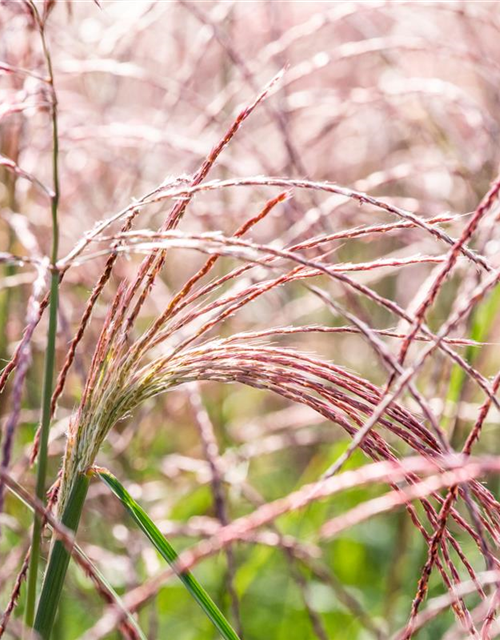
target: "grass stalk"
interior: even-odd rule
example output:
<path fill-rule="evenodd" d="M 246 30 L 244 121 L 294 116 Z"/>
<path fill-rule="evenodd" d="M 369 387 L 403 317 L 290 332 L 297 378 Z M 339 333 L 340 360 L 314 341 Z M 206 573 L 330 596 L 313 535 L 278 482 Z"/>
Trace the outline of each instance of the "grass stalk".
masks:
<path fill-rule="evenodd" d="M 42 410 L 40 444 L 38 459 L 36 487 L 36 497 L 44 503 L 47 470 L 48 442 L 51 413 L 51 400 L 54 374 L 58 312 L 58 298 L 59 274 L 56 266 L 58 255 L 59 238 L 58 209 L 60 192 L 59 181 L 59 151 L 57 105 L 51 57 L 45 38 L 44 27 L 35 5 L 31 5 L 37 19 L 44 53 L 47 65 L 52 96 L 51 120 L 52 126 L 52 160 L 53 192 L 51 198 L 52 237 L 51 256 L 51 276 L 49 310 L 49 321 L 47 337 L 47 346 L 45 356 L 42 399 Z M 35 511 L 27 589 L 25 616 L 25 624 L 27 628 L 32 627 L 33 623 L 36 599 L 38 570 L 40 551 L 42 524 L 42 519 Z"/>
<path fill-rule="evenodd" d="M 49 324 L 47 346 L 45 361 L 41 431 L 40 447 L 38 460 L 36 490 L 36 497 L 44 502 L 45 496 L 45 488 L 47 465 L 47 457 L 50 416 L 50 403 L 53 379 L 53 373 L 55 358 L 55 341 L 57 326 L 58 284 L 57 274 L 53 274 L 51 282 L 51 293 L 49 313 Z M 37 583 L 41 538 L 42 519 L 35 511 L 32 539 L 32 547 L 28 577 L 25 621 L 26 627 L 31 627 L 33 623 L 36 598 Z"/>
<path fill-rule="evenodd" d="M 53 545 L 43 584 L 34 625 L 35 630 L 43 640 L 50 639 L 64 582 L 70 559 L 70 552 L 61 540 L 56 540 Z M 69 529 L 76 532 L 80 519 L 90 480 L 89 476 L 80 473 L 76 479 L 61 521 Z"/>

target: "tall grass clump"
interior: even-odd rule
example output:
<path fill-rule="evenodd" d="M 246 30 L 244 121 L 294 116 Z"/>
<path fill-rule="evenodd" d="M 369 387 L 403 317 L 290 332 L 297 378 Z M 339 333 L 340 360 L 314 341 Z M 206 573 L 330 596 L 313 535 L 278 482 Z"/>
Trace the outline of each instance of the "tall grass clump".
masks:
<path fill-rule="evenodd" d="M 0 636 L 86 639 L 179 637 L 272 638 L 495 638 L 498 634 L 500 521 L 498 431 L 499 208 L 496 36 L 500 27 L 492 9 L 475 5 L 346 3 L 300 5 L 266 2 L 252 9 L 231 3 L 66 3 L 29 1 L 3 5 L 5 108 L 0 114 L 3 183 L 0 324 L 6 337 L 0 381 L 2 428 L 0 552 L 6 559 L 0 570 Z"/>

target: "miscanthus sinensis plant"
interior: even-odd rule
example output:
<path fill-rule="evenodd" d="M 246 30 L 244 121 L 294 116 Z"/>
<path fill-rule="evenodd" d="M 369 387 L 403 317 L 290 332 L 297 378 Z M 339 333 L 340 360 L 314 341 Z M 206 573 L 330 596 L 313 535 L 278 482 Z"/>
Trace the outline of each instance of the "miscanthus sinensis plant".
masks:
<path fill-rule="evenodd" d="M 30 566 L 24 621 L 44 639 L 50 639 L 71 554 L 89 575 L 109 608 L 85 638 L 102 637 L 118 629 L 125 638 L 145 637 L 133 615 L 175 571 L 223 637 L 235 640 L 244 628 L 234 578 L 237 567 L 231 546 L 239 541 L 275 546 L 284 551 L 304 600 L 304 607 L 316 637 L 328 638 L 322 618 L 311 603 L 305 581 L 295 563 L 302 562 L 315 577 L 338 586 L 310 552 L 291 537 L 284 536 L 275 522 L 279 517 L 355 487 L 377 483 L 388 485 L 388 491 L 322 523 L 316 537 L 322 543 L 377 514 L 403 507 L 427 547 L 406 622 L 394 637 L 407 640 L 439 612 L 450 606 L 455 616 L 457 637 L 489 638 L 496 635 L 500 584 L 498 553 L 500 504 L 481 478 L 500 471 L 499 457 L 472 456 L 491 408 L 499 410 L 500 375 L 484 376 L 472 355 L 483 348 L 498 311 L 500 271 L 493 247 L 497 237 L 500 180 L 497 176 L 471 213 L 419 215 L 403 199 L 378 197 L 334 183 L 262 174 L 240 178 L 213 179 L 209 175 L 247 119 L 265 111 L 280 131 L 295 173 L 306 175 L 287 128 L 284 113 L 271 94 L 284 83 L 297 82 L 329 61 L 319 57 L 279 74 L 261 91 L 249 69 L 215 23 L 194 4 L 180 2 L 212 32 L 249 84 L 256 98 L 240 109 L 227 130 L 194 173 L 168 179 L 112 216 L 100 220 L 64 257 L 59 257 L 59 121 L 57 85 L 45 26 L 55 3 L 23 3 L 40 42 L 46 75 L 30 74 L 43 85 L 43 107 L 49 115 L 52 134 L 52 186 L 47 186 L 6 155 L 0 161 L 5 170 L 38 190 L 51 206 L 52 250 L 49 260 L 38 255 L 36 244 L 30 257 L 3 252 L 1 261 L 11 266 L 28 265 L 39 271 L 30 298 L 24 334 L 0 377 L 1 391 L 12 376 L 12 405 L 4 430 L 0 481 L 2 505 L 7 488 L 33 507 L 35 516 L 31 547 L 19 571 L 0 623 L 0 638 L 7 629 Z M 118 423 L 135 416 L 148 400 L 179 388 L 187 389 L 209 469 L 219 528 L 199 544 L 178 556 L 145 511 L 110 472 L 98 466 L 104 442 Z M 220 453 L 213 426 L 200 398 L 200 382 L 233 383 L 259 389 L 342 429 L 350 443 L 325 466 L 320 477 L 281 498 L 266 503 L 250 485 L 243 485 L 256 509 L 230 522 L 224 492 L 229 463 Z M 122 600 L 74 540 L 92 476 L 101 478 L 115 494 L 171 568 L 157 579 L 140 586 Z M 59 477 L 45 499 L 49 427 L 97 305 L 121 260 L 143 256 L 136 272 L 123 278 L 111 301 L 96 340 L 79 403 L 69 421 Z M 30 458 L 39 462 L 36 499 L 13 479 L 11 468 L 13 444 L 30 357 L 31 339 L 46 308 L 49 312 L 41 423 Z M 105 259 L 105 266 L 93 289 L 53 385 L 59 289 L 70 273 Z M 259 203 L 230 231 L 191 231 L 188 221 L 193 199 L 251 189 Z M 448 393 L 443 393 L 442 404 L 459 400 L 467 383 L 480 396 L 467 433 L 460 438 L 449 429 L 449 416 L 430 402 L 417 380 L 433 359 L 452 372 Z M 312 349 L 302 348 L 298 339 L 308 336 L 335 338 L 355 335 L 365 342 L 381 383 L 376 383 Z M 228 323 L 285 288 L 299 293 L 322 320 L 296 324 L 288 309 L 275 324 L 268 319 L 237 331 Z M 189 571 L 200 560 L 223 550 L 226 554 L 232 626 Z M 415 249 L 354 261 L 340 260 L 338 248 L 362 241 L 371 245 L 412 232 L 423 234 L 428 254 Z M 430 270 L 407 309 L 372 284 L 381 272 L 399 273 L 414 266 Z M 282 215 L 298 193 L 307 194 L 310 210 L 271 239 L 257 241 L 259 225 Z M 332 230 L 321 223 L 348 201 L 387 215 L 389 220 L 348 224 Z M 154 296 L 160 277 L 168 266 L 177 270 L 183 279 L 147 327 L 141 314 Z M 463 278 L 440 326 L 428 318 L 458 267 Z M 338 60 L 372 51 L 419 47 L 415 41 L 389 41 L 338 50 Z M 388 637 L 387 626 L 373 621 L 350 593 L 341 592 L 345 602 L 374 637 Z M 42 530 L 48 523 L 53 534 L 39 599 L 37 585 Z M 445 596 L 422 611 L 434 572 L 445 587 Z M 141 214 L 157 206 L 165 222 L 157 229 L 140 227 Z M 280 50 L 322 27 L 314 23 L 286 36 Z M 350 471 L 343 467 L 359 448 L 371 463 Z M 371 184 L 388 184 L 400 170 L 374 173 Z M 390 323 L 380 329 L 365 308 L 381 310 Z M 291 444 L 315 444 L 314 434 L 303 432 Z M 265 446 L 286 447 L 286 438 L 256 448 L 255 458 L 266 451 Z M 192 270 L 187 254 L 201 255 L 201 266 Z M 353 7 L 344 6 L 336 19 L 353 15 Z M 10 65 L 9 74 L 32 73 Z M 321 197 L 332 198 L 324 211 Z"/>
<path fill-rule="evenodd" d="M 494 401 L 498 378 L 491 384 L 454 351 L 453 345 L 472 345 L 471 341 L 447 338 L 448 334 L 496 284 L 500 273 L 485 263 L 489 276 L 460 302 L 436 335 L 424 324 L 424 314 L 460 253 L 477 264 L 486 260 L 471 253 L 465 244 L 481 217 L 487 214 L 497 195 L 500 183 L 496 181 L 456 241 L 451 239 L 436 225 L 419 223 L 450 246 L 449 252 L 438 257 L 414 256 L 353 265 L 328 263 L 324 254 L 312 259 L 304 257 L 303 248 L 327 247 L 333 238 L 324 235 L 301 243 L 259 245 L 241 237 L 291 194 L 287 191 L 268 201 L 257 215 L 243 224 L 231 238 L 218 234 L 191 234 L 174 231 L 195 192 L 250 183 L 332 191 L 379 206 L 388 207 L 367 196 L 328 184 L 268 178 L 208 183 L 201 183 L 218 156 L 244 120 L 268 93 L 267 88 L 250 107 L 244 109 L 196 174 L 182 185 L 166 184 L 127 213 L 127 227 L 141 206 L 175 196 L 177 200 L 160 232 L 126 230 L 107 238 L 101 229 L 95 241 L 114 243 L 108 265 L 122 253 L 139 252 L 147 254 L 134 281 L 121 284 L 106 318 L 95 352 L 80 406 L 70 424 L 59 490 L 59 516 L 82 507 L 85 493 L 77 484 L 85 482 L 108 432 L 146 400 L 182 384 L 203 381 L 236 382 L 271 391 L 290 401 L 308 406 L 342 428 L 354 439 L 347 451 L 324 472 L 325 481 L 338 471 L 358 446 L 375 461 L 386 460 L 398 465 L 393 450 L 373 428 L 377 423 L 404 441 L 413 451 L 428 459 L 443 459 L 436 467 L 442 471 L 460 466 L 430 407 L 411 380 L 430 353 L 439 348 L 470 375 L 488 395 L 462 453 L 469 456 L 489 406 Z M 448 517 L 473 538 L 491 571 L 498 563 L 487 538 L 497 541 L 500 507 L 488 489 L 472 478 L 467 486 L 460 486 L 452 473 L 447 481 L 452 486 L 446 498 L 426 488 L 439 505 L 435 508 L 426 496 L 421 497 L 426 521 L 436 529 L 430 537 L 413 505 L 405 504 L 414 522 L 429 542 L 429 556 L 418 588 L 409 625 L 401 637 L 409 638 L 434 565 L 449 588 L 453 588 L 449 573 L 457 576 L 451 549 L 475 579 L 475 573 L 455 537 L 446 530 Z M 280 286 L 301 280 L 329 311 L 351 322 L 351 329 L 324 326 L 278 327 L 220 337 L 208 337 L 220 324 L 259 297 Z M 378 388 L 335 364 L 299 351 L 272 344 L 275 337 L 304 332 L 333 332 L 347 330 L 358 331 L 368 340 L 380 365 L 392 372 L 386 390 Z M 351 279 L 348 273 L 427 261 L 439 264 L 427 294 L 411 318 L 394 303 Z M 165 261 L 177 248 L 192 249 L 209 255 L 205 263 L 185 284 L 147 331 L 132 342 L 129 338 L 133 325 Z M 387 308 L 410 324 L 411 330 L 403 336 L 399 357 L 392 356 L 374 329 L 341 306 L 323 289 L 308 282 L 324 274 Z M 243 261 L 243 265 L 202 285 L 221 256 Z M 407 387 L 429 425 L 397 403 L 397 397 Z M 415 338 L 427 343 L 412 365 L 403 367 L 408 347 Z M 48 606 L 44 593 L 54 595 L 54 575 L 61 576 L 60 569 L 49 564 L 41 605 Z M 459 597 L 455 611 L 464 628 L 475 634 L 473 620 Z M 369 227 L 333 234 L 334 239 L 381 232 L 380 228 Z M 468 508 L 473 523 L 468 522 L 454 504 L 460 494 Z M 414 222 L 410 213 L 389 207 L 401 220 Z M 404 476 L 410 486 L 420 483 L 417 475 L 409 470 Z M 320 485 L 310 488 L 309 501 L 321 494 Z M 323 528 L 327 537 L 339 525 L 331 523 Z M 402 224 L 394 223 L 383 228 L 384 233 Z M 399 493 L 398 484 L 389 478 L 389 484 Z M 493 616 L 488 614 L 485 624 L 491 624 Z M 67 360 L 58 388 L 62 386 Z M 396 503 L 407 502 L 403 496 Z"/>

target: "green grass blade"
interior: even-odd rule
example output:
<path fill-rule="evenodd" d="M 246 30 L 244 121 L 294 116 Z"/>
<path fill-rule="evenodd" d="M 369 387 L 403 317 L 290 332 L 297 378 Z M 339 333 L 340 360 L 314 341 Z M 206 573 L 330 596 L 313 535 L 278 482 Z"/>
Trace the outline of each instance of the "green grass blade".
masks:
<path fill-rule="evenodd" d="M 116 477 L 106 470 L 96 468 L 93 472 L 105 483 L 122 503 L 139 527 L 166 561 L 170 564 L 191 595 L 197 602 L 225 640 L 239 640 L 238 636 L 222 613 L 193 575 L 188 571 L 179 573 L 176 568 L 177 554 L 173 548 L 142 508 L 130 495 Z"/>

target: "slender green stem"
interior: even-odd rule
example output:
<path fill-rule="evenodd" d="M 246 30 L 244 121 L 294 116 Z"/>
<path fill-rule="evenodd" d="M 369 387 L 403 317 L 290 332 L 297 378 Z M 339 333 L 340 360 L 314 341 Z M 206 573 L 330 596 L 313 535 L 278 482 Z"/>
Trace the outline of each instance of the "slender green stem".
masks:
<path fill-rule="evenodd" d="M 53 274 L 51 284 L 51 291 L 49 325 L 47 348 L 45 359 L 45 367 L 43 393 L 42 422 L 38 460 L 36 491 L 36 497 L 44 502 L 45 496 L 45 488 L 47 461 L 48 438 L 50 418 L 50 401 L 51 397 L 55 356 L 55 341 L 57 320 L 58 276 Z M 41 537 L 42 521 L 39 515 L 35 512 L 28 579 L 25 621 L 26 627 L 31 627 L 33 623 L 36 595 L 37 579 Z"/>
<path fill-rule="evenodd" d="M 57 326 L 59 274 L 56 267 L 59 241 L 58 213 L 59 197 L 59 154 L 57 104 L 50 53 L 47 46 L 44 31 L 44 26 L 34 5 L 35 14 L 38 18 L 40 34 L 49 74 L 49 82 L 52 89 L 52 107 L 51 111 L 52 131 L 52 155 L 53 193 L 51 200 L 52 234 L 51 261 L 51 279 L 49 309 L 49 322 L 45 357 L 43 387 L 41 428 L 37 470 L 36 493 L 37 498 L 44 502 L 47 470 L 48 441 L 51 415 L 51 399 L 53 387 L 55 360 Z M 42 519 L 35 512 L 28 579 L 25 616 L 26 627 L 30 628 L 33 624 L 36 596 L 42 525 Z"/>
<path fill-rule="evenodd" d="M 44 579 L 34 624 L 34 628 L 42 640 L 49 640 L 50 638 L 64 582 L 70 559 L 70 552 L 61 540 L 56 540 L 53 545 L 46 573 Z M 63 514 L 61 521 L 66 527 L 76 532 L 80 519 L 90 480 L 86 474 L 79 474 L 76 479 L 69 497 L 68 502 Z"/>

